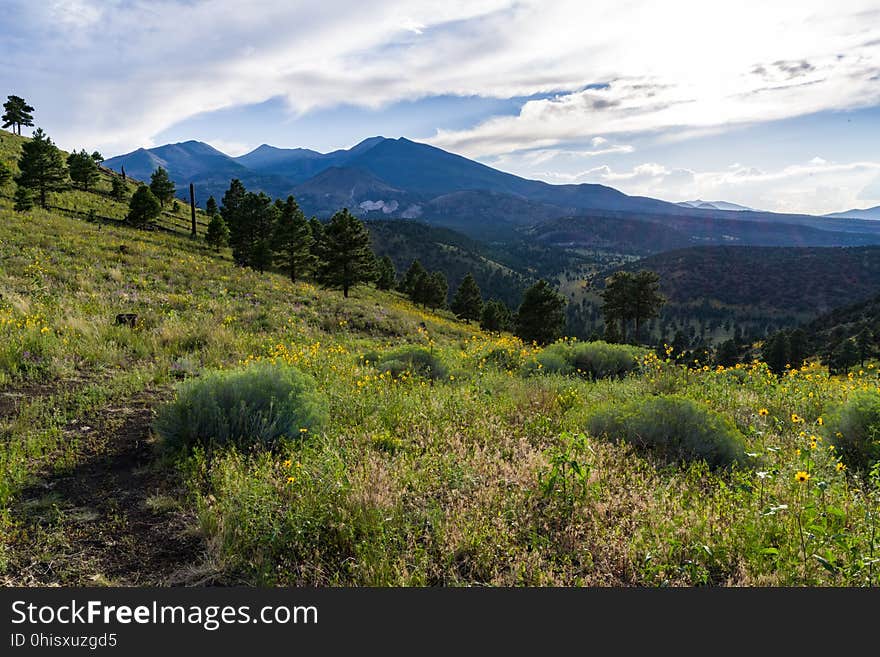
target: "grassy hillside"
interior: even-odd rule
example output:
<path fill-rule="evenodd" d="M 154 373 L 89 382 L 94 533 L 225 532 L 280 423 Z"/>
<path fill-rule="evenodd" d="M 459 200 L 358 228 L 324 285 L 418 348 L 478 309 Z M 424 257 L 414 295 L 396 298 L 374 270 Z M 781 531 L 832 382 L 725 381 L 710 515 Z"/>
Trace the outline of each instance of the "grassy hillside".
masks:
<path fill-rule="evenodd" d="M 876 394 L 879 384 L 873 367 L 851 378 L 831 378 L 817 365 L 776 378 L 761 363 L 716 370 L 691 370 L 648 356 L 561 344 L 542 350 L 507 335 L 490 336 L 443 313 L 425 313 L 398 295 L 358 287 L 351 297 L 240 268 L 179 232 L 145 232 L 56 212 L 15 213 L 6 197 L 0 200 L 0 575 L 3 584 L 528 585 L 877 585 L 878 488 L 855 464 L 841 470 L 830 430 L 835 406 L 859 391 Z M 151 430 L 156 413 L 175 396 L 175 384 L 211 380 L 213 371 L 248 371 L 255 363 L 291 365 L 312 378 L 325 420 L 312 431 L 300 431 L 269 450 L 167 451 Z M 732 470 L 674 458 L 673 448 L 649 450 L 641 439 L 621 440 L 673 425 L 672 439 L 700 445 L 723 438 L 740 451 Z M 422 347 L 436 363 L 433 378 L 374 365 L 404 345 Z M 54 196 L 53 205 L 117 212 L 102 195 L 73 193 Z M 601 365 L 615 358 L 624 376 L 604 378 Z M 643 431 L 614 416 L 618 407 L 645 423 Z M 136 327 L 114 324 L 117 313 L 138 313 Z"/>

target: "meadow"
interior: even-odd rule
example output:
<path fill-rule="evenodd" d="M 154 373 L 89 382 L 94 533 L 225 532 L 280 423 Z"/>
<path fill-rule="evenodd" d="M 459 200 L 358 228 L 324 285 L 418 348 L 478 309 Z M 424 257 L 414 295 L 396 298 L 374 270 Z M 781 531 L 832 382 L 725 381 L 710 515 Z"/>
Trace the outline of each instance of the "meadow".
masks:
<path fill-rule="evenodd" d="M 839 408 L 849 400 L 880 393 L 875 363 L 836 378 L 816 363 L 796 364 L 778 377 L 759 361 L 718 368 L 675 365 L 673 353 L 633 349 L 626 372 L 611 376 L 556 366 L 554 351 L 579 348 L 572 341 L 542 349 L 507 334 L 487 334 L 444 311 L 426 312 L 397 293 L 357 287 L 350 298 L 272 273 L 262 274 L 233 266 L 230 257 L 188 237 L 182 210 L 179 230 L 146 231 L 39 209 L 17 214 L 8 195 L 0 200 L 0 579 L 5 585 L 126 584 L 613 586 L 874 586 L 880 581 L 877 528 L 880 499 L 879 471 L 845 455 Z M 175 397 L 176 386 L 271 364 L 292 367 L 310 379 L 323 419 L 267 446 L 173 449 L 157 436 L 153 421 Z M 742 443 L 742 457 L 728 467 L 649 448 L 639 437 L 665 422 L 648 403 L 668 398 L 715 422 Z M 54 205 L 120 218 L 125 208 L 101 195 L 70 192 L 56 195 Z M 598 415 L 625 408 L 636 439 L 595 430 Z M 418 347 L 435 366 L 426 373 L 407 361 L 396 367 L 403 346 Z M 685 441 L 694 425 L 675 417 L 675 439 Z M 113 322 L 119 312 L 139 315 L 135 328 Z"/>

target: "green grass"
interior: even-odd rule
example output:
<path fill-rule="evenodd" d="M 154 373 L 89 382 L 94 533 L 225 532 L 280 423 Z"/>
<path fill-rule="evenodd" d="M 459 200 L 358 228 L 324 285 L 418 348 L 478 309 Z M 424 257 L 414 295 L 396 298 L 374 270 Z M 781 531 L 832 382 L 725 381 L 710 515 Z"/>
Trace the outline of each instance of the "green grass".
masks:
<path fill-rule="evenodd" d="M 188 508 L 207 541 L 216 581 L 270 585 L 877 585 L 880 580 L 876 524 L 880 505 L 877 482 L 856 467 L 843 468 L 822 436 L 825 415 L 857 390 L 878 390 L 876 367 L 840 380 L 816 366 L 777 378 L 759 363 L 724 371 L 692 370 L 646 355 L 631 374 L 598 380 L 561 373 L 527 376 L 524 372 L 543 352 L 508 335 L 490 336 L 446 313 L 423 312 L 398 294 L 357 287 L 351 298 L 282 276 L 234 268 L 230 258 L 188 238 L 182 213 L 179 232 L 145 232 L 110 223 L 90 223 L 56 211 L 13 212 L 9 196 L 0 199 L 0 392 L 28 398 L 0 421 L 0 573 L 16 560 L 23 524 L 17 506 L 27 485 L 81 459 L 82 446 L 66 438 L 70 423 L 94 413 L 109 413 L 147 389 L 169 390 L 180 380 L 267 361 L 292 365 L 310 377 L 327 404 L 327 423 L 261 451 L 226 449 L 207 459 L 199 449 L 171 464 L 189 483 L 186 496 L 161 500 L 161 508 Z M 596 409 L 636 403 L 660 395 L 676 395 L 711 410 L 743 435 L 748 460 L 737 468 L 713 471 L 702 461 L 678 466 L 611 437 L 582 435 Z M 446 367 L 443 378 L 397 377 L 362 358 L 369 353 L 381 362 L 405 346 L 423 348 Z M 101 195 L 69 192 L 52 196 L 52 204 L 121 217 L 126 209 Z M 138 313 L 138 327 L 115 326 L 113 319 L 120 312 Z M 0 152 L 8 161 L 10 137 L 4 134 Z"/>

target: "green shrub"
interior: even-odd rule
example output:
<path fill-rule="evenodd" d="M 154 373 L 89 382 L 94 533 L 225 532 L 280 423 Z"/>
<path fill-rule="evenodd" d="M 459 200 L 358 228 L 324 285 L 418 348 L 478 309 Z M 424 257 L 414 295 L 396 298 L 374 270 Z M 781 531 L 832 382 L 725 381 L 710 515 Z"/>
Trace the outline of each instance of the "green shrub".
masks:
<path fill-rule="evenodd" d="M 447 377 L 447 368 L 437 355 L 423 348 L 414 346 L 407 346 L 395 350 L 379 357 L 376 367 L 380 372 L 389 372 L 396 378 L 405 374 L 437 380 Z"/>
<path fill-rule="evenodd" d="M 525 368 L 526 374 L 535 374 L 539 373 L 568 375 L 575 374 L 592 379 L 606 378 L 623 376 L 638 369 L 640 364 L 639 360 L 641 353 L 639 349 L 625 345 L 615 345 L 600 341 L 581 343 L 570 343 L 562 342 L 551 345 L 542 350 Z"/>
<path fill-rule="evenodd" d="M 601 408 L 588 418 L 588 429 L 593 436 L 604 435 L 611 439 L 622 440 L 641 448 L 650 449 L 661 458 L 671 461 L 685 462 L 702 460 L 713 467 L 724 467 L 745 462 L 745 445 L 743 437 L 730 420 L 687 398 L 675 396 L 641 398 L 625 404 L 609 404 Z"/>
<path fill-rule="evenodd" d="M 606 378 L 623 376 L 639 369 L 641 352 L 639 349 L 625 345 L 616 345 L 600 341 L 584 343 L 577 343 L 572 346 L 570 359 L 575 372 L 592 379 Z"/>
<path fill-rule="evenodd" d="M 847 465 L 856 469 L 867 469 L 880 460 L 880 396 L 877 392 L 865 390 L 854 392 L 845 403 L 841 405 L 831 413 L 825 425 L 825 431 L 838 454 Z"/>
<path fill-rule="evenodd" d="M 165 444 L 173 449 L 189 449 L 195 446 L 234 446 L 241 449 L 273 448 L 281 438 L 300 436 L 302 428 L 310 432 L 323 423 L 326 413 L 326 402 L 315 390 L 312 380 L 292 366 L 262 362 L 243 369 L 211 372 L 196 379 L 188 380 L 178 386 L 176 399 L 161 408 L 155 421 L 154 428 Z"/>

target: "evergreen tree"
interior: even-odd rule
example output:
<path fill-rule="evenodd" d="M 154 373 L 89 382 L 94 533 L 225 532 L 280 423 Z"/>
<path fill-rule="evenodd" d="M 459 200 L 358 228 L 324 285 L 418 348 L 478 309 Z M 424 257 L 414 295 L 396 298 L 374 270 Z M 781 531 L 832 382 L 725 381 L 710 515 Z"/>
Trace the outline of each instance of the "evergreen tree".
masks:
<path fill-rule="evenodd" d="M 864 368 L 865 360 L 873 355 L 873 350 L 874 336 L 869 326 L 863 325 L 861 329 L 856 335 L 854 339 L 858 351 L 860 366 Z"/>
<path fill-rule="evenodd" d="M 97 151 L 93 151 L 90 157 L 94 161 L 96 165 L 101 165 L 104 161 L 105 158 L 103 156 L 100 152 L 96 150 Z"/>
<path fill-rule="evenodd" d="M 421 279 L 427 276 L 427 272 L 421 264 L 419 260 L 414 260 L 409 267 L 399 285 L 399 290 L 411 297 L 414 302 L 419 302 L 415 297 L 416 289 Z"/>
<path fill-rule="evenodd" d="M 208 217 L 212 217 L 219 214 L 218 204 L 212 194 L 208 199 L 206 203 L 205 211 Z"/>
<path fill-rule="evenodd" d="M 325 228 L 320 245 L 320 263 L 318 269 L 318 282 L 327 287 L 342 289 L 344 297 L 348 297 L 349 291 L 355 285 L 375 280 L 375 259 L 370 246 L 370 235 L 363 223 L 345 208 L 334 215 Z"/>
<path fill-rule="evenodd" d="M 783 331 L 779 331 L 768 338 L 763 344 L 761 354 L 764 361 L 768 366 L 772 372 L 778 375 L 784 373 L 787 365 L 790 364 L 790 346 L 787 334 Z"/>
<path fill-rule="evenodd" d="M 720 344 L 716 354 L 716 364 L 726 367 L 731 367 L 737 364 L 740 356 L 738 347 L 736 341 L 732 339 L 729 339 Z"/>
<path fill-rule="evenodd" d="M 635 327 L 634 342 L 640 341 L 641 326 L 642 322 L 657 315 L 665 300 L 659 292 L 659 276 L 654 272 L 643 270 L 635 274 L 624 271 L 617 272 L 607 279 L 605 289 L 602 293 L 602 311 L 607 325 L 615 321 L 620 321 L 622 341 L 626 341 L 626 326 L 628 321 L 633 320 Z"/>
<path fill-rule="evenodd" d="M 526 342 L 535 342 L 539 344 L 548 344 L 561 337 L 565 321 L 565 300 L 546 280 L 542 279 L 526 290 L 516 317 L 516 334 Z"/>
<path fill-rule="evenodd" d="M 809 342 L 807 334 L 805 330 L 801 328 L 796 328 L 789 335 L 789 361 L 793 367 L 800 367 L 810 354 Z"/>
<path fill-rule="evenodd" d="M 632 298 L 630 302 L 631 313 L 635 326 L 635 342 L 639 343 L 641 339 L 641 330 L 642 322 L 657 316 L 666 300 L 659 292 L 659 275 L 653 271 L 641 270 L 634 275 L 633 280 Z"/>
<path fill-rule="evenodd" d="M 30 127 L 34 125 L 32 112 L 34 111 L 34 107 L 28 105 L 23 98 L 11 94 L 3 105 L 4 111 L 2 118 L 4 129 L 12 127 L 14 132 L 21 136 L 21 126 Z"/>
<path fill-rule="evenodd" d="M 127 186 L 125 184 L 121 179 L 115 176 L 111 176 L 111 197 L 115 200 L 122 202 L 126 199 L 128 192 Z"/>
<path fill-rule="evenodd" d="M 130 224 L 139 227 L 145 227 L 151 224 L 161 213 L 161 207 L 160 203 L 147 185 L 140 185 L 131 198 L 129 205 L 129 212 L 126 219 Z"/>
<path fill-rule="evenodd" d="M 15 203 L 14 208 L 16 211 L 23 212 L 31 210 L 33 207 L 33 200 L 30 191 L 27 187 L 18 186 L 15 193 L 14 198 Z"/>
<path fill-rule="evenodd" d="M 4 163 L 0 161 L 0 188 L 4 187 L 9 183 L 12 178 L 12 173 L 8 166 Z"/>
<path fill-rule="evenodd" d="M 174 182 L 169 178 L 168 173 L 163 167 L 158 167 L 151 176 L 150 189 L 154 196 L 159 200 L 161 207 L 164 207 L 166 202 L 170 202 L 174 199 L 174 195 L 176 190 Z"/>
<path fill-rule="evenodd" d="M 481 328 L 486 331 L 497 332 L 505 331 L 511 329 L 512 319 L 512 315 L 510 309 L 500 300 L 494 299 L 485 303 L 482 310 L 480 321 Z"/>
<path fill-rule="evenodd" d="M 244 204 L 247 191 L 239 179 L 232 179 L 229 188 L 224 194 L 220 211 L 223 219 L 229 230 L 229 244 L 232 248 L 233 258 L 236 264 L 243 266 L 249 262 L 250 234 L 245 222 Z"/>
<path fill-rule="evenodd" d="M 396 271 L 393 262 L 390 257 L 386 255 L 379 259 L 376 266 L 377 270 L 376 288 L 382 290 L 390 290 L 395 286 L 396 280 Z"/>
<path fill-rule="evenodd" d="M 626 325 L 631 316 L 630 305 L 630 300 L 633 294 L 634 285 L 633 280 L 634 276 L 631 272 L 621 271 L 614 274 L 605 281 L 605 288 L 600 295 L 602 299 L 601 311 L 603 315 L 607 334 L 610 326 L 618 322 L 620 326 L 620 342 L 626 342 Z"/>
<path fill-rule="evenodd" d="M 262 192 L 258 193 L 247 192 L 242 202 L 240 224 L 241 233 L 239 246 L 242 263 L 263 273 L 272 264 L 272 238 L 279 212 L 269 196 Z"/>
<path fill-rule="evenodd" d="M 67 188 L 67 174 L 62 153 L 44 133 L 40 127 L 33 134 L 33 138 L 23 144 L 19 164 L 20 173 L 17 179 L 18 185 L 38 193 L 41 207 L 47 208 L 47 193 L 53 191 L 60 191 Z"/>
<path fill-rule="evenodd" d="M 424 303 L 434 309 L 446 307 L 448 294 L 448 283 L 443 272 L 439 270 L 431 273 L 427 278 L 426 282 L 424 296 Z"/>
<path fill-rule="evenodd" d="M 309 219 L 309 225 L 312 241 L 311 252 L 316 266 L 320 259 L 321 244 L 323 240 L 324 232 L 324 224 L 314 216 Z"/>
<path fill-rule="evenodd" d="M 293 282 L 305 276 L 312 270 L 315 261 L 311 251 L 312 243 L 311 231 L 308 222 L 293 196 L 288 196 L 286 202 L 280 204 L 280 210 L 273 238 L 273 248 L 276 263 L 288 271 Z"/>
<path fill-rule="evenodd" d="M 218 212 L 212 215 L 206 231 L 205 240 L 211 246 L 218 252 L 229 243 L 229 231 L 223 218 Z"/>
<path fill-rule="evenodd" d="M 67 164 L 71 180 L 85 191 L 88 192 L 90 188 L 97 184 L 100 178 L 98 166 L 93 158 L 84 149 L 77 152 L 71 152 L 67 159 Z"/>
<path fill-rule="evenodd" d="M 450 308 L 459 318 L 464 319 L 468 324 L 471 321 L 477 321 L 481 318 L 483 302 L 480 290 L 472 274 L 469 272 L 462 281 L 458 288 L 450 306 Z"/>

